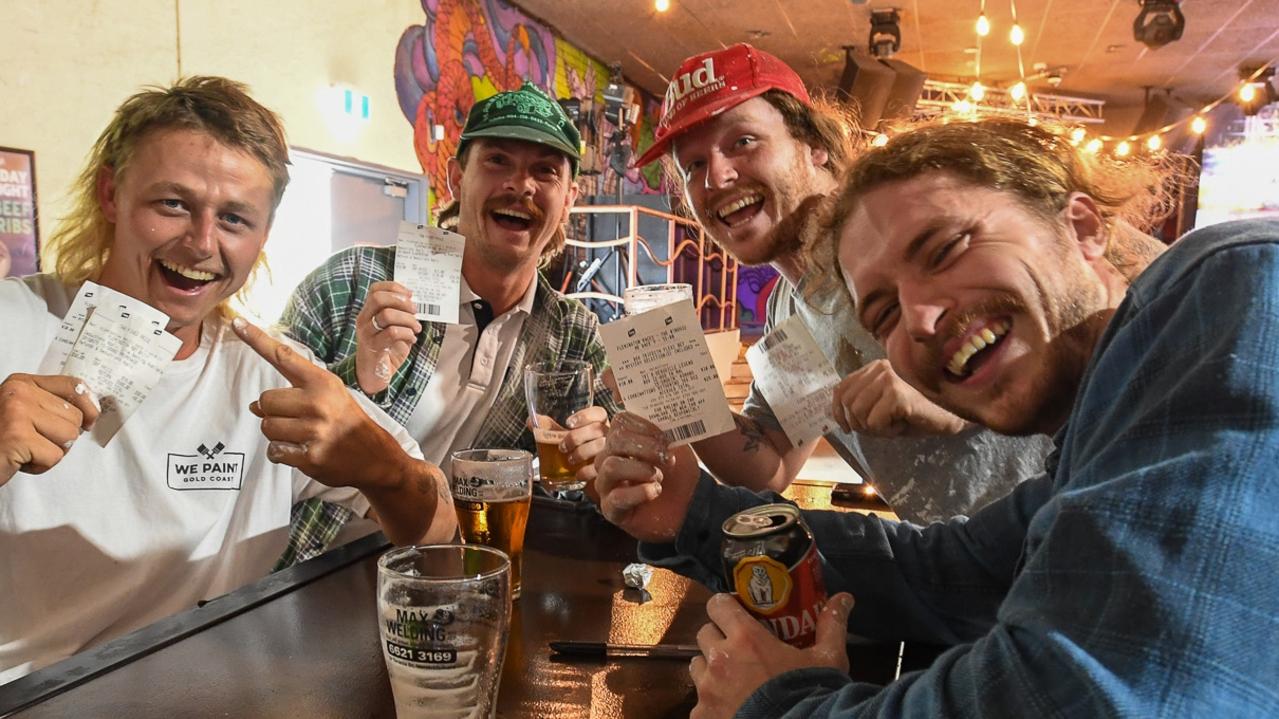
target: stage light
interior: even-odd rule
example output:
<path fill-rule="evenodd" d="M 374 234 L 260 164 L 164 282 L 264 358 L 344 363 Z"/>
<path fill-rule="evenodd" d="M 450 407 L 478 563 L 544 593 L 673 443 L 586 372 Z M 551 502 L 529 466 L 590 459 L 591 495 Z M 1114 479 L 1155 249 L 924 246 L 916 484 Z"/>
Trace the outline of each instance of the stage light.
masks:
<path fill-rule="evenodd" d="M 980 81 L 976 81 L 969 87 L 969 95 L 974 102 L 979 102 L 985 97 L 985 89 Z"/>
<path fill-rule="evenodd" d="M 1257 98 L 1257 89 L 1255 84 L 1251 83 L 1245 83 L 1238 89 L 1238 98 L 1243 103 L 1251 103 Z"/>
<path fill-rule="evenodd" d="M 1179 7 L 1178 0 L 1141 0 L 1141 9 L 1133 23 L 1133 38 L 1154 50 L 1181 38 L 1185 28 L 1185 19 Z"/>
<path fill-rule="evenodd" d="M 1017 46 L 1022 45 L 1025 39 L 1025 35 L 1024 31 L 1019 24 L 1014 24 L 1010 30 L 1009 35 L 1009 39 L 1012 45 Z"/>
<path fill-rule="evenodd" d="M 871 142 L 871 145 L 875 147 L 882 147 L 889 143 L 889 137 L 883 133 L 877 133 Z"/>
<path fill-rule="evenodd" d="M 1197 115 L 1192 120 L 1190 124 L 1190 128 L 1193 133 L 1197 135 L 1201 135 L 1207 130 L 1207 124 L 1205 118 Z"/>
<path fill-rule="evenodd" d="M 1131 151 L 1131 144 L 1126 140 L 1120 142 L 1115 148 L 1114 152 L 1117 157 L 1127 157 Z"/>
<path fill-rule="evenodd" d="M 1264 107 L 1279 100 L 1279 96 L 1272 84 L 1275 69 L 1267 67 L 1263 69 L 1244 66 L 1239 70 L 1242 83 L 1236 93 L 1236 102 L 1246 116 L 1254 116 Z"/>
<path fill-rule="evenodd" d="M 1021 102 L 1027 96 L 1027 91 L 1025 83 L 1020 81 L 1012 86 L 1009 91 L 1009 95 L 1014 102 Z"/>
<path fill-rule="evenodd" d="M 655 0 L 655 10 L 660 13 L 664 13 L 670 9 L 670 0 Z"/>
<path fill-rule="evenodd" d="M 976 32 L 978 36 L 985 37 L 989 35 L 991 29 L 991 25 L 987 17 L 982 13 L 976 21 Z"/>
<path fill-rule="evenodd" d="M 1156 134 L 1149 137 L 1146 142 L 1146 146 L 1149 151 L 1155 152 L 1161 149 L 1162 145 L 1162 139 L 1160 135 Z"/>
<path fill-rule="evenodd" d="M 897 9 L 887 9 L 879 10 L 871 9 L 871 24 L 868 42 L 868 46 L 873 56 L 882 59 L 890 58 L 901 49 L 900 15 Z"/>
<path fill-rule="evenodd" d="M 1085 153 L 1095 154 L 1101 150 L 1103 144 L 1100 139 L 1094 138 L 1087 143 L 1084 148 Z"/>
<path fill-rule="evenodd" d="M 1083 141 L 1086 135 L 1086 131 L 1081 127 L 1075 127 L 1070 134 L 1070 139 L 1073 145 L 1078 145 Z"/>

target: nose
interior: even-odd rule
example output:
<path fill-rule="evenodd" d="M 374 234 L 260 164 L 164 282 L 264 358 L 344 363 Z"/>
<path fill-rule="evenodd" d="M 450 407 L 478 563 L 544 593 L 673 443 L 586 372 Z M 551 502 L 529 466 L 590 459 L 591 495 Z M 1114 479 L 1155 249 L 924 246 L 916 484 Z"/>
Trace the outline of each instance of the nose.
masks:
<path fill-rule="evenodd" d="M 514 167 L 506 177 L 503 190 L 524 196 L 530 197 L 534 194 L 536 186 L 535 179 L 529 167 Z"/>
<path fill-rule="evenodd" d="M 215 213 L 210 211 L 193 213 L 190 229 L 186 236 L 184 243 L 193 250 L 200 257 L 212 256 L 216 250 L 217 217 Z"/>
<path fill-rule="evenodd" d="M 726 187 L 736 180 L 737 174 L 731 160 L 717 151 L 713 151 L 708 155 L 705 179 L 706 189 L 720 189 Z"/>
<path fill-rule="evenodd" d="M 950 303 L 936 294 L 922 287 L 914 287 L 898 286 L 898 292 L 902 323 L 908 334 L 914 341 L 925 341 L 936 335 L 943 319 L 950 308 Z"/>

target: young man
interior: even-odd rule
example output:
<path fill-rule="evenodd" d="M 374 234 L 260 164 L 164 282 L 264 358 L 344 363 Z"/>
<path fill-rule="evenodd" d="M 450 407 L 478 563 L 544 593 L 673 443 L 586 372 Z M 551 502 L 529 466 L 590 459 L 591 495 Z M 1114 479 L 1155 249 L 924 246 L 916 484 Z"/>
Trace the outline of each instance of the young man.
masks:
<path fill-rule="evenodd" d="M 418 440 L 427 459 L 447 471 L 450 452 L 471 447 L 519 447 L 535 452 L 524 391 L 523 367 L 531 362 L 584 360 L 594 366 L 596 405 L 576 414 L 562 447 L 583 481 L 594 479 L 593 457 L 602 446 L 608 418 L 619 408 L 601 378 L 606 362 L 594 315 L 579 302 L 561 296 L 537 271 L 565 246 L 564 224 L 575 201 L 580 135 L 557 103 L 534 85 L 481 100 L 472 109 L 447 175 L 458 215 L 456 231 L 466 237 L 458 324 L 418 323 L 407 288 L 393 281 L 395 248 L 359 246 L 339 253 L 305 279 L 295 291 L 282 317 L 290 335 L 312 349 L 347 385 L 365 392 Z M 312 502 L 298 508 L 286 563 L 323 551 L 351 513 L 340 507 Z"/>
<path fill-rule="evenodd" d="M 1279 631 L 1279 536 L 1272 510 L 1279 499 L 1279 373 L 1279 222 L 1233 222 L 1191 233 L 1169 249 L 1127 224 L 1160 190 L 1159 172 L 1145 173 L 1138 159 L 1114 167 L 1044 130 L 1008 120 L 931 126 L 904 134 L 859 159 L 839 191 L 834 213 L 839 265 L 862 322 L 885 345 L 894 370 L 931 399 L 962 416 L 1013 433 L 1053 432 L 1056 448 L 1043 474 L 969 518 L 921 528 L 856 515 L 806 512 L 822 554 L 827 587 L 836 594 L 818 621 L 818 644 L 803 652 L 779 643 L 726 594 L 712 598 L 692 669 L 703 717 L 1018 716 L 1272 716 L 1279 712 L 1279 661 L 1271 646 Z M 640 551 L 723 588 L 716 528 L 736 510 L 769 500 L 661 466 L 659 432 L 622 413 L 599 460 L 604 513 L 645 541 Z M 849 681 L 843 644 L 846 627 L 864 636 L 960 643 L 929 667 L 881 688 Z"/>
<path fill-rule="evenodd" d="M 277 341 L 237 318 L 232 329 L 225 303 L 252 276 L 287 180 L 287 146 L 277 117 L 248 96 L 243 86 L 221 78 L 195 77 L 169 88 L 144 91 L 126 100 L 97 142 L 75 188 L 77 205 L 49 243 L 54 273 L 0 281 L 0 323 L 12 340 L 0 345 L 0 571 L 9 583 L 0 611 L 0 684 L 264 576 L 285 546 L 291 504 L 306 497 L 323 497 L 363 514 L 372 508 L 393 542 L 448 541 L 457 531 L 447 486 L 438 470 L 421 461 L 416 445 L 395 423 L 307 357 L 306 350 Z M 151 393 L 105 448 L 79 435 L 100 416 L 93 388 L 74 376 L 33 374 L 85 279 L 140 300 L 170 316 L 167 328 L 182 344 Z M 178 466 L 202 454 L 219 464 L 217 484 Z"/>
<path fill-rule="evenodd" d="M 821 200 L 836 188 L 836 177 L 851 158 L 850 125 L 841 113 L 811 99 L 795 72 L 772 55 L 743 44 L 686 59 L 670 84 L 654 145 L 639 160 L 642 165 L 667 155 L 690 209 L 709 235 L 744 264 L 771 264 L 782 276 L 769 300 L 766 332 L 797 314 L 844 379 L 832 400 L 833 412 L 842 429 L 826 436 L 838 453 L 880 492 L 900 518 L 922 524 L 968 514 L 1009 492 L 1020 481 L 1036 472 L 1051 443 L 1046 437 L 1008 438 L 970 424 L 928 402 L 887 368 L 881 349 L 857 322 L 843 292 L 817 298 L 811 290 L 809 248 L 820 233 L 813 220 Z M 784 490 L 812 453 L 814 442 L 794 447 L 758 388 L 753 384 L 735 431 L 695 443 L 696 455 L 722 481 L 755 489 Z"/>

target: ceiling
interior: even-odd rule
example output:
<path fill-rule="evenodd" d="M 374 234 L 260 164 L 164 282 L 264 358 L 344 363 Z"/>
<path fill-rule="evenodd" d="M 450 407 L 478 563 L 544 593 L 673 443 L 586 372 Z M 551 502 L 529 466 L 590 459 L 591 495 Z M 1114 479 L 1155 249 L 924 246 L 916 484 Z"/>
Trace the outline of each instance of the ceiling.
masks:
<path fill-rule="evenodd" d="M 684 57 L 744 40 L 775 54 L 796 69 L 812 89 L 834 87 L 842 70 L 845 44 L 867 50 L 870 9 L 900 9 L 901 49 L 895 56 L 940 80 L 973 80 L 977 41 L 974 25 L 982 0 L 671 0 L 671 10 L 658 14 L 652 0 L 511 0 L 519 7 L 557 29 L 564 37 L 606 63 L 620 61 L 629 81 L 658 96 L 664 95 L 667 79 Z M 1026 75 L 1034 75 L 1036 63 L 1065 68 L 1060 86 L 1051 89 L 1043 78 L 1029 83 L 1031 90 L 1104 99 L 1108 117 L 1112 122 L 1135 122 L 1148 87 L 1171 90 L 1173 99 L 1199 106 L 1229 92 L 1238 80 L 1239 65 L 1279 61 L 1279 0 L 1180 0 L 1187 24 L 1182 38 L 1155 51 L 1133 39 L 1132 24 L 1141 8 L 1138 0 L 986 0 L 986 13 L 994 28 L 982 44 L 981 77 L 986 86 L 1009 86 L 1019 78 L 1015 48 L 1007 40 L 1014 4 L 1027 37 L 1022 47 Z"/>

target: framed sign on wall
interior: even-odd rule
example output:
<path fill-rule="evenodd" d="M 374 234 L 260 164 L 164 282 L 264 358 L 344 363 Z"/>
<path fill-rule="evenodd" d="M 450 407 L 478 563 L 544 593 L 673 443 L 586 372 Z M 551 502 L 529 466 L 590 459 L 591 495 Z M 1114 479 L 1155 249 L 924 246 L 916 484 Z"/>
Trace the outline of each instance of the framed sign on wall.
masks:
<path fill-rule="evenodd" d="M 39 248 L 34 157 L 33 151 L 0 147 L 0 278 L 33 274 L 39 270 Z"/>

